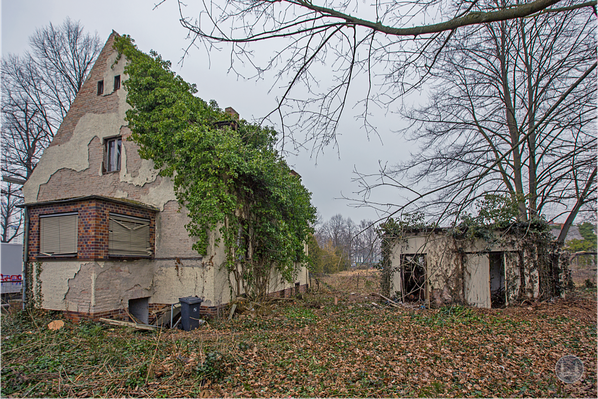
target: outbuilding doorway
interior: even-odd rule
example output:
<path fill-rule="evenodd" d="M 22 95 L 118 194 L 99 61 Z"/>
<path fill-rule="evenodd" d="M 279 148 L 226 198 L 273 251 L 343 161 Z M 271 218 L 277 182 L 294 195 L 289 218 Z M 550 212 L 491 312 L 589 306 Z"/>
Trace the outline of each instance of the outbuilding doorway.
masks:
<path fill-rule="evenodd" d="M 503 308 L 506 304 L 505 281 L 504 252 L 493 252 L 489 254 L 490 281 L 491 303 L 491 308 Z"/>
<path fill-rule="evenodd" d="M 402 255 L 401 266 L 402 290 L 402 300 L 410 302 L 423 302 L 425 298 L 426 271 L 425 254 L 417 254 L 409 255 Z"/>

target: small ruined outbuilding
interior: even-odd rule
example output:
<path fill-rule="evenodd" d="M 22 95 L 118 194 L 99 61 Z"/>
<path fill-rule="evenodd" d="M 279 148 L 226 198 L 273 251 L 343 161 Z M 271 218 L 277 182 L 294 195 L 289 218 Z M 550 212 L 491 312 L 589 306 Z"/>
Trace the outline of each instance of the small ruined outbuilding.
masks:
<path fill-rule="evenodd" d="M 203 298 L 202 313 L 216 313 L 234 298 L 228 273 L 218 266 L 226 259 L 224 248 L 214 244 L 214 232 L 207 256 L 203 257 L 191 248 L 194 242 L 185 228 L 188 218 L 176 199 L 171 179 L 159 175 L 151 160 L 140 159 L 137 145 L 129 140 L 131 133 L 125 120 L 125 112 L 130 108 L 126 101 L 127 93 L 122 84 L 127 78 L 124 72 L 126 57 L 119 57 L 112 45 L 117 35 L 114 31 L 107 41 L 87 79 L 72 105 L 59 130 L 23 189 L 26 215 L 25 260 L 27 300 L 44 309 L 63 311 L 75 318 L 82 317 L 100 318 L 130 314 L 147 323 L 153 310 L 170 306 L 182 297 L 195 296 Z M 268 292 L 279 295 L 305 290 L 308 282 L 307 268 L 301 266 L 294 282 L 286 284 L 280 276 L 271 276 Z"/>
<path fill-rule="evenodd" d="M 452 230 L 444 228 L 433 229 L 407 229 L 397 237 L 385 236 L 387 249 L 385 269 L 389 294 L 403 301 L 421 301 L 433 306 L 440 306 L 447 303 L 461 303 L 483 308 L 499 307 L 512 304 L 526 299 L 536 300 L 550 295 L 567 280 L 566 271 L 554 270 L 547 247 L 534 244 L 532 239 L 522 238 L 526 233 L 515 228 L 495 230 L 491 236 L 483 238 L 465 238 L 456 236 Z"/>

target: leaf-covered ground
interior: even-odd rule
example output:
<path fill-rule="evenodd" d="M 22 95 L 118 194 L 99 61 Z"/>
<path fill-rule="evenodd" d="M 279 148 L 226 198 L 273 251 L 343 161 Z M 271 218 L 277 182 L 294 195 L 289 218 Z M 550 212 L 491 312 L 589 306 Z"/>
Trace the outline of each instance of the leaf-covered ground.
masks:
<path fill-rule="evenodd" d="M 322 279 L 317 291 L 292 300 L 282 300 L 261 305 L 249 303 L 238 304 L 241 312 L 232 320 L 212 321 L 192 332 L 166 330 L 154 333 L 93 323 L 67 324 L 57 331 L 50 331 L 46 325 L 58 315 L 17 313 L 2 317 L 2 396 L 29 397 L 64 396 L 205 397 L 274 397 L 291 396 L 314 397 L 547 397 L 597 397 L 596 378 L 596 292 L 576 292 L 552 303 L 539 303 L 504 309 L 485 310 L 456 306 L 439 309 L 390 308 L 369 294 L 378 290 L 377 273 L 362 271 L 334 275 Z M 583 361 L 585 370 L 581 380 L 573 384 L 562 383 L 555 375 L 555 365 L 560 356 L 573 354 Z"/>

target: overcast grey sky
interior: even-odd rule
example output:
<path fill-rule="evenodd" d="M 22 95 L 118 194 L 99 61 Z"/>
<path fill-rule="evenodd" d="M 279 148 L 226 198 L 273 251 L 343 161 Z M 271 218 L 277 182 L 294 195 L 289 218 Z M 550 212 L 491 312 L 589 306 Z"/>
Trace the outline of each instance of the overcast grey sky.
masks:
<path fill-rule="evenodd" d="M 264 116 L 275 107 L 275 96 L 281 94 L 280 90 L 269 93 L 272 84 L 267 79 L 256 82 L 242 80 L 227 72 L 229 64 L 226 51 L 208 54 L 202 49 L 192 49 L 185 59 L 182 66 L 178 63 L 187 45 L 187 32 L 178 22 L 179 16 L 176 0 L 169 0 L 154 11 L 154 0 L 2 0 L 2 54 L 23 54 L 28 48 L 28 37 L 38 28 L 52 23 L 56 25 L 62 24 L 66 17 L 80 21 L 88 32 L 97 32 L 103 42 L 113 30 L 121 34 L 128 34 L 134 39 L 140 50 L 147 52 L 153 49 L 172 62 L 174 70 L 186 80 L 197 85 L 199 96 L 206 100 L 215 99 L 222 108 L 232 106 L 244 119 L 251 120 Z M 354 169 L 367 173 L 372 173 L 378 170 L 379 161 L 392 163 L 409 156 L 408 145 L 391 130 L 401 127 L 402 122 L 398 116 L 380 111 L 373 120 L 379 131 L 381 137 L 367 137 L 359 122 L 355 120 L 350 104 L 339 131 L 339 148 L 328 148 L 315 159 L 308 150 L 287 158 L 289 164 L 302 176 L 304 184 L 313 194 L 313 203 L 318 209 L 324 222 L 337 213 L 350 218 L 357 223 L 363 219 L 377 219 L 380 215 L 370 208 L 356 208 L 351 206 L 351 202 L 340 199 L 343 195 L 354 198 L 359 187 L 352 181 Z M 388 190 L 378 192 L 375 199 L 382 202 L 401 203 L 398 193 Z M 357 87 L 352 94 L 354 100 L 363 96 Z M 257 54 L 265 58 L 271 54 Z"/>

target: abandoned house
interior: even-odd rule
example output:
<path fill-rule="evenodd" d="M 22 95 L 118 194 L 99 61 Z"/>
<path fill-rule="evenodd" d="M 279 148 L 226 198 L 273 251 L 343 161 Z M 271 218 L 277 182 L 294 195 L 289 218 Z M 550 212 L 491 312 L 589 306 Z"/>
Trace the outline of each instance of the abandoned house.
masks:
<path fill-rule="evenodd" d="M 127 94 L 123 86 L 126 57 L 117 58 L 113 45 L 117 33 L 113 32 L 107 41 L 87 79 L 71 106 L 56 135 L 23 188 L 26 215 L 25 260 L 25 278 L 29 300 L 44 309 L 66 312 L 71 317 L 113 317 L 130 313 L 146 323 L 153 311 L 178 302 L 180 297 L 195 296 L 202 298 L 201 313 L 215 314 L 232 299 L 228 273 L 218 266 L 225 260 L 225 250 L 212 243 L 205 258 L 192 249 L 193 240 L 184 227 L 188 220 L 184 206 L 181 210 L 170 179 L 159 176 L 151 161 L 140 158 L 137 145 L 128 140 L 131 133 L 125 120 Z M 270 277 L 269 293 L 281 296 L 306 289 L 308 280 L 307 269 L 301 266 L 294 282 L 286 284 L 279 275 Z"/>
<path fill-rule="evenodd" d="M 547 267 L 546 258 L 542 257 L 537 248 L 526 246 L 524 240 L 509 231 L 495 231 L 493 240 L 476 239 L 456 239 L 447 228 L 435 229 L 416 229 L 407 231 L 398 238 L 390 238 L 388 266 L 389 294 L 402 301 L 422 302 L 434 306 L 455 302 L 483 308 L 502 307 L 524 299 L 538 299 L 546 294 L 547 288 L 554 283 L 552 273 L 546 273 Z M 556 279 L 565 280 L 565 273 L 561 273 Z"/>

